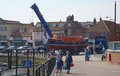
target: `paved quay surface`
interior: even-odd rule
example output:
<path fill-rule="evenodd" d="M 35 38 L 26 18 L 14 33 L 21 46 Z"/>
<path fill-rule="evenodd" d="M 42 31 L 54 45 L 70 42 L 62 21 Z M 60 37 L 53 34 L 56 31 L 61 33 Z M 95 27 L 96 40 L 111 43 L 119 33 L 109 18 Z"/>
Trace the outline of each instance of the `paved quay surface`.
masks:
<path fill-rule="evenodd" d="M 101 59 L 93 55 L 91 55 L 90 60 L 91 61 L 84 61 L 84 55 L 81 55 L 77 56 L 73 56 L 73 61 L 75 62 L 73 62 L 75 66 L 71 68 L 70 74 L 68 74 L 67 75 L 66 70 L 63 70 L 61 74 L 58 74 L 60 73 L 53 75 L 56 76 L 120 76 L 120 65 L 114 65 L 109 63 L 105 61 L 101 61 Z M 66 57 L 63 57 L 63 62 L 65 58 Z"/>

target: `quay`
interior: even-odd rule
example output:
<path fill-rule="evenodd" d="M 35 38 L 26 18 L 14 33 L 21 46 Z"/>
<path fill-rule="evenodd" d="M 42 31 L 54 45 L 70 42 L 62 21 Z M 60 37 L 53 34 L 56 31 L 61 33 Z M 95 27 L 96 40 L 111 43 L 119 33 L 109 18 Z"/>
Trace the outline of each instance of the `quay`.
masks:
<path fill-rule="evenodd" d="M 95 55 L 91 55 L 90 57 L 90 61 L 85 61 L 84 59 L 84 55 L 79 55 L 77 56 L 73 56 L 73 59 L 74 67 L 71 68 L 70 73 L 71 74 L 67 74 L 66 71 L 67 70 L 63 70 L 61 74 L 60 73 L 52 75 L 50 76 L 119 76 L 120 74 L 120 65 L 115 65 L 111 64 L 106 61 L 101 61 L 100 55 L 96 56 L 98 55 L 93 56 Z M 63 62 L 65 59 L 65 57 L 63 57 Z"/>

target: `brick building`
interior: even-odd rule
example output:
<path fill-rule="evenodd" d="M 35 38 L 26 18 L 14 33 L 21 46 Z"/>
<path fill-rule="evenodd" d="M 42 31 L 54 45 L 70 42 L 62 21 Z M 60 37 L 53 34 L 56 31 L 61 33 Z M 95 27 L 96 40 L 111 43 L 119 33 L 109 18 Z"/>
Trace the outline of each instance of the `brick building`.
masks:
<path fill-rule="evenodd" d="M 61 21 L 57 22 L 47 22 L 47 23 L 49 27 L 52 32 L 58 32 L 63 33 L 67 36 L 80 36 L 82 33 L 83 35 L 84 29 L 82 26 L 82 24 L 77 21 L 74 21 L 74 16 L 73 15 L 71 16 L 69 15 L 66 19 L 66 21 L 65 22 Z M 36 36 L 32 36 L 34 37 L 32 38 L 37 40 L 32 40 L 34 41 L 33 42 L 35 43 L 37 41 L 38 43 L 38 40 L 39 39 L 39 42 L 44 42 L 45 40 L 44 39 L 42 40 L 41 41 L 40 37 L 43 38 L 41 37 L 42 35 L 44 38 L 43 32 L 45 32 L 45 30 L 42 24 L 40 23 L 42 22 L 37 22 L 36 26 L 35 24 L 35 29 L 33 33 L 33 35 L 34 35 Z M 41 36 L 39 36 L 37 35 L 37 32 L 42 33 L 38 35 L 41 35 Z M 35 38 L 38 37 L 40 38 L 36 38 L 38 39 Z M 40 43 L 38 44 L 42 44 Z"/>
<path fill-rule="evenodd" d="M 89 38 L 94 38 L 96 36 L 103 36 L 108 37 L 106 38 L 110 41 L 114 41 L 114 36 L 115 38 L 114 33 L 114 22 L 110 21 L 107 21 L 103 20 L 101 21 L 96 24 L 91 28 L 87 31 L 89 35 Z M 119 28 L 120 30 L 120 25 L 118 24 L 116 24 L 116 41 L 120 41 L 120 31 Z"/>
<path fill-rule="evenodd" d="M 65 33 L 66 36 L 76 36 L 77 35 L 78 36 L 79 35 L 78 30 L 82 29 L 83 28 L 81 23 L 77 21 L 74 21 L 74 16 L 72 15 L 71 17 L 70 15 L 66 18 L 66 22 L 61 21 L 57 22 L 47 22 L 47 23 L 50 28 L 52 32 L 60 32 Z M 36 28 L 37 27 L 44 30 L 44 29 L 43 25 L 39 22 L 36 24 Z"/>

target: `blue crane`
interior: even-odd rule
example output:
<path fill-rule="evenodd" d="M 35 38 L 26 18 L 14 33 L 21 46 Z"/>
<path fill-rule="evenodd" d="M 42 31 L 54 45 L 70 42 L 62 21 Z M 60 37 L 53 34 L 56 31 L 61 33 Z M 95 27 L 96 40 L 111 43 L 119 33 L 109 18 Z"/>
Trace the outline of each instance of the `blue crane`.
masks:
<path fill-rule="evenodd" d="M 36 4 L 33 4 L 31 7 L 34 11 L 43 25 L 44 25 L 44 27 L 50 38 L 52 38 L 52 33 L 48 25 L 43 17 L 43 16 L 39 10 L 39 9 Z"/>

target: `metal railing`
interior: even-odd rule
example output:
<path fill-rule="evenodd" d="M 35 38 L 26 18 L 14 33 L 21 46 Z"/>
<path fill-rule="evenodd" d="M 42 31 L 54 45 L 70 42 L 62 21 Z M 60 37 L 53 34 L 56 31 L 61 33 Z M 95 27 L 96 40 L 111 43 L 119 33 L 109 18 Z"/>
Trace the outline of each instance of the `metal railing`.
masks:
<path fill-rule="evenodd" d="M 54 58 L 49 59 L 47 62 L 46 62 L 38 67 L 36 70 L 36 76 L 50 76 L 54 68 L 56 59 Z"/>
<path fill-rule="evenodd" d="M 3 57 L 3 61 L 0 60 L 0 62 L 6 63 L 7 67 L 7 68 L 1 71 L 0 69 L 0 76 L 8 76 L 6 73 L 9 73 L 9 76 L 23 76 L 23 75 L 26 76 L 50 76 L 50 74 L 52 70 L 53 67 L 54 69 L 55 62 L 55 58 L 52 58 L 48 60 L 47 52 L 43 53 L 41 53 L 37 50 L 39 49 L 34 48 L 28 49 L 18 49 L 15 48 L 11 49 L 3 49 L 8 51 L 5 52 L 7 53 L 1 54 L 0 55 L 4 56 Z M 25 68 L 23 65 L 23 61 L 26 60 L 31 60 L 32 64 L 31 68 Z M 27 52 L 21 53 L 23 52 L 20 52 L 24 50 L 27 50 Z M 32 50 L 32 52 L 29 51 Z M 42 58 L 44 59 L 39 59 Z M 42 62 L 40 61 L 43 60 Z M 22 71 L 23 73 L 20 72 Z M 42 55 L 43 54 L 45 55 Z M 8 61 L 5 61 L 6 60 Z"/>

